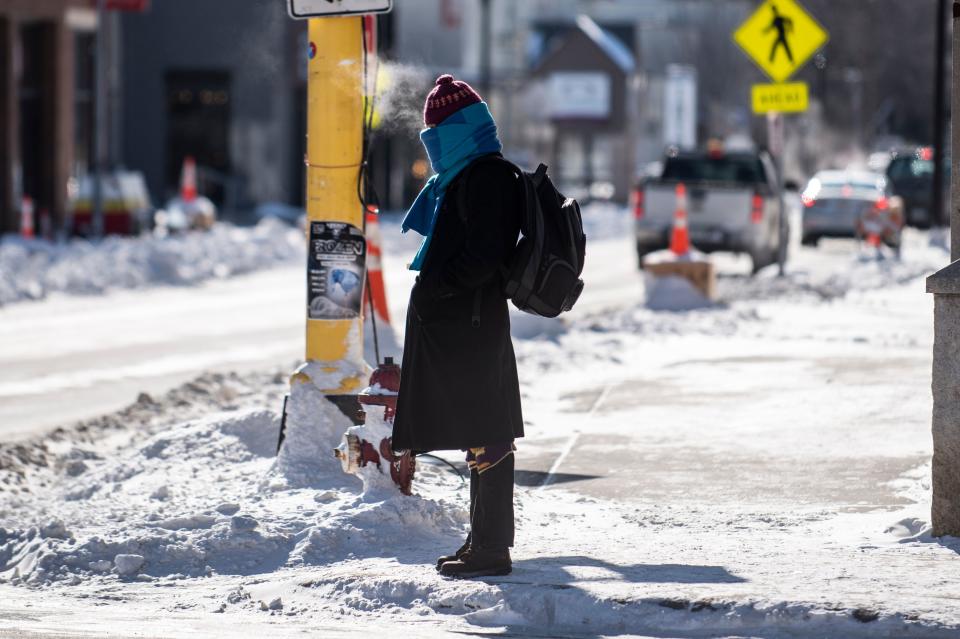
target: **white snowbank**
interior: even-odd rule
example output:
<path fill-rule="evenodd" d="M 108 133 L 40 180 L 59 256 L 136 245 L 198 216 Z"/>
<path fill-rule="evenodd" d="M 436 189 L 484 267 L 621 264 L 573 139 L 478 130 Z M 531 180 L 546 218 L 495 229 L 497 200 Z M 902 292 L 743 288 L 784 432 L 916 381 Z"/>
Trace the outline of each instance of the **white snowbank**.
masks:
<path fill-rule="evenodd" d="M 223 278 L 285 263 L 304 260 L 305 244 L 302 233 L 276 220 L 267 219 L 254 228 L 242 228 L 220 223 L 208 232 L 196 232 L 162 238 L 147 235 L 136 237 L 109 236 L 97 244 L 76 238 L 62 245 L 39 240 L 26 240 L 14 235 L 0 237 L 0 306 L 20 301 L 41 299 L 53 293 L 97 294 L 116 289 L 129 289 L 161 284 L 189 285 L 213 278 Z"/>
<path fill-rule="evenodd" d="M 706 297 L 685 278 L 678 276 L 655 277 L 647 274 L 645 278 L 646 304 L 651 310 L 680 312 L 715 307 L 714 303 Z"/>
<path fill-rule="evenodd" d="M 186 422 L 155 435 L 109 459 L 88 460 L 84 468 L 40 499 L 50 507 L 29 507 L 26 500 L 7 495 L 4 501 L 7 522 L 12 508 L 25 523 L 22 527 L 0 528 L 0 582 L 38 586 L 64 583 L 71 585 L 112 575 L 149 582 L 161 578 L 261 572 L 309 564 L 324 564 L 351 557 L 388 555 L 398 539 L 425 539 L 434 544 L 460 536 L 467 517 L 461 500 L 403 498 L 397 493 L 375 499 L 361 493 L 358 480 L 343 474 L 331 451 L 350 422 L 323 399 L 306 407 L 310 420 L 296 413 L 290 416 L 285 443 L 278 458 L 274 459 L 280 419 L 276 412 L 250 406 Z M 429 487 L 431 472 L 424 472 Z"/>

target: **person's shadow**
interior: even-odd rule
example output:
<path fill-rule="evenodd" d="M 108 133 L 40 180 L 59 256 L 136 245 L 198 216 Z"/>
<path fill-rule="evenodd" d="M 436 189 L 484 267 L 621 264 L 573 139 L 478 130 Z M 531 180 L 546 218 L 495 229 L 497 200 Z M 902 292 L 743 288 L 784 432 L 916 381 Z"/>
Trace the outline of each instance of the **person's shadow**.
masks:
<path fill-rule="evenodd" d="M 559 555 L 514 561 L 514 572 L 510 576 L 481 579 L 499 589 L 505 608 L 499 611 L 479 611 L 471 621 L 479 626 L 475 632 L 457 632 L 471 636 L 578 637 L 595 637 L 637 633 L 659 637 L 656 626 L 662 615 L 676 614 L 722 612 L 726 604 L 705 600 L 690 600 L 681 598 L 639 597 L 623 589 L 622 596 L 604 596 L 583 587 L 586 583 L 623 582 L 630 584 L 735 584 L 747 581 L 720 566 L 676 564 L 619 564 L 581 555 Z M 506 633 L 488 632 L 482 626 L 506 627 Z M 684 636 L 675 630 L 662 636 Z"/>
<path fill-rule="evenodd" d="M 571 588 L 570 581 L 572 580 L 567 568 L 595 568 L 601 571 L 596 577 L 577 577 L 575 581 L 601 581 L 616 578 L 632 583 L 682 583 L 686 584 L 709 583 L 744 583 L 744 579 L 731 573 L 721 566 L 713 566 L 678 564 L 633 564 L 623 565 L 581 555 L 560 555 L 518 560 L 514 562 L 514 575 L 504 578 L 497 583 L 524 583 L 550 585 L 560 588 Z"/>

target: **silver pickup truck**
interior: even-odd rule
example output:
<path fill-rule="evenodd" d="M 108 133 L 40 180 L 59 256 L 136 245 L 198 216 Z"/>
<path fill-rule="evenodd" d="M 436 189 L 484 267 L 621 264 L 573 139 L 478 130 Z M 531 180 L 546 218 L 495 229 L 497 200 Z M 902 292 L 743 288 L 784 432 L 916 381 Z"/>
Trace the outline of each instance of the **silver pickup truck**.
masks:
<path fill-rule="evenodd" d="M 752 260 L 754 273 L 778 260 L 780 214 L 775 166 L 766 152 L 710 152 L 670 152 L 665 159 L 661 177 L 640 184 L 634 194 L 634 209 L 637 250 L 642 269 L 643 255 L 668 247 L 677 204 L 676 186 L 681 183 L 686 187 L 688 228 L 693 247 L 703 252 L 725 251 L 748 254 Z"/>

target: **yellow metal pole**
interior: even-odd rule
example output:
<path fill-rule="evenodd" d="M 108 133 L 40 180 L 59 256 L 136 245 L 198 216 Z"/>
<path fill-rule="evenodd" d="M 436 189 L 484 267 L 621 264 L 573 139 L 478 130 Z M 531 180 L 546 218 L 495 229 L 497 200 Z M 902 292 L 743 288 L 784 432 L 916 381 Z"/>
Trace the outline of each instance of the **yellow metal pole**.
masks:
<path fill-rule="evenodd" d="M 342 224 L 352 225 L 353 234 L 363 228 L 363 209 L 358 194 L 358 182 L 361 169 L 363 134 L 363 58 L 362 17 L 336 17 L 309 20 L 310 57 L 308 71 L 306 207 L 311 256 L 308 262 L 308 288 L 311 296 L 332 282 L 318 283 L 317 256 L 323 243 L 317 229 L 343 228 Z M 363 323 L 360 315 L 342 318 L 308 310 L 306 326 L 306 365 L 294 377 L 294 381 L 312 378 L 326 394 L 345 394 L 356 392 L 364 384 L 367 368 L 363 361 Z M 359 272 L 359 279 L 337 282 L 362 300 L 364 272 Z M 322 381 L 305 372 L 315 363 L 322 369 Z M 363 270 L 363 256 L 358 263 Z"/>

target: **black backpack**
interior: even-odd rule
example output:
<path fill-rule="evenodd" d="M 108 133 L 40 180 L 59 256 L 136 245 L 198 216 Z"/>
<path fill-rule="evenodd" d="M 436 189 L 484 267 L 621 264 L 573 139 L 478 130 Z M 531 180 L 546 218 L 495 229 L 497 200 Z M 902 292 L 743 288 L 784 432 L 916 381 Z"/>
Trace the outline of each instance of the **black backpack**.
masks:
<path fill-rule="evenodd" d="M 580 276 L 584 267 L 586 237 L 583 230 L 580 208 L 576 200 L 563 197 L 547 175 L 547 166 L 541 163 L 534 173 L 526 173 L 499 155 L 491 155 L 474 161 L 464 172 L 458 194 L 458 204 L 462 216 L 467 216 L 466 184 L 471 172 L 478 164 L 495 161 L 507 164 L 523 180 L 525 203 L 524 218 L 521 222 L 521 237 L 508 263 L 502 267 L 503 293 L 521 311 L 544 317 L 552 318 L 572 309 L 582 292 L 584 284 Z"/>

